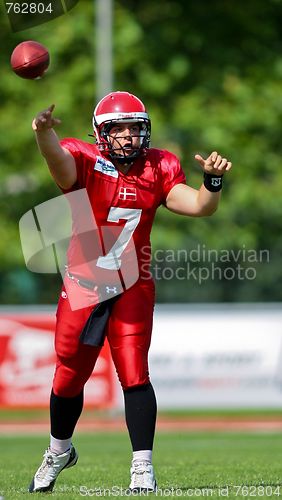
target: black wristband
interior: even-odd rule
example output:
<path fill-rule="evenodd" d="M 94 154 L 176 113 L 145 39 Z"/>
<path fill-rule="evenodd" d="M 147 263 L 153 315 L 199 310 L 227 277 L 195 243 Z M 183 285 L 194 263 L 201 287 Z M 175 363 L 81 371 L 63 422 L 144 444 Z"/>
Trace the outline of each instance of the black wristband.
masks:
<path fill-rule="evenodd" d="M 213 192 L 217 192 L 221 190 L 222 188 L 223 179 L 223 175 L 218 176 L 216 175 L 210 174 L 206 172 L 204 172 L 204 185 L 208 191 Z"/>

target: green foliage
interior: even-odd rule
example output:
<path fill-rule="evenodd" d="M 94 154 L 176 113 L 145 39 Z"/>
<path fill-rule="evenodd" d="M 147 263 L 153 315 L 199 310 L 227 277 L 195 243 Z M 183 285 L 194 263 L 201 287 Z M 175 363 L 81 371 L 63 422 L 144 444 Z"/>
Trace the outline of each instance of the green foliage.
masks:
<path fill-rule="evenodd" d="M 282 174 L 281 164 L 282 72 L 282 0 L 226 2 L 222 0 L 210 2 L 179 0 L 164 0 L 160 3 L 147 0 L 114 0 L 114 47 L 115 89 L 125 89 L 137 94 L 145 101 L 153 122 L 152 145 L 171 150 L 180 156 L 189 184 L 198 188 L 201 182 L 201 172 L 193 158 L 196 151 L 206 156 L 214 149 L 233 161 L 234 169 L 226 177 L 220 208 L 212 218 L 197 219 L 178 217 L 163 208 L 159 210 L 153 232 L 153 248 L 186 249 L 188 253 L 198 246 L 218 250 L 239 251 L 243 249 L 269 250 L 269 261 L 256 262 L 256 279 L 210 279 L 201 284 L 194 278 L 180 282 L 175 279 L 158 281 L 158 300 L 197 301 L 277 301 L 281 300 L 282 208 L 281 204 Z M 22 301 L 16 285 L 11 285 L 11 276 L 20 272 L 25 274 L 18 232 L 18 220 L 28 209 L 59 194 L 37 150 L 30 124 L 34 115 L 52 103 L 56 103 L 56 115 L 62 119 L 59 136 L 75 136 L 85 140 L 91 129 L 91 117 L 95 99 L 95 35 L 94 30 L 95 2 L 81 0 L 67 15 L 48 23 L 22 32 L 12 33 L 5 15 L 0 18 L 1 66 L 0 93 L 1 97 L 0 171 L 1 275 L 0 299 L 5 303 Z M 9 66 L 10 53 L 18 42 L 33 38 L 48 47 L 51 54 L 51 67 L 45 77 L 38 81 L 24 81 L 12 73 Z M 53 301 L 58 285 L 57 278 L 49 279 L 49 293 L 40 292 L 46 288 L 46 276 L 32 275 L 34 293 L 30 295 L 30 301 Z M 200 258 L 198 268 L 206 266 Z M 233 270 L 237 263 L 233 260 L 230 264 Z M 245 269 L 250 262 L 241 261 Z"/>

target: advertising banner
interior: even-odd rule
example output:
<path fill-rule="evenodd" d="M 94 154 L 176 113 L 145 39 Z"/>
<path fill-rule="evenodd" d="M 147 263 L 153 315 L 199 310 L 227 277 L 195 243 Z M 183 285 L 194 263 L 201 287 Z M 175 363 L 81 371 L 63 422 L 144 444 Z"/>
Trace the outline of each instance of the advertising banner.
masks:
<path fill-rule="evenodd" d="M 252 304 L 178 305 L 166 305 L 157 306 L 150 355 L 150 368 L 151 378 L 157 394 L 159 407 L 166 408 L 193 408 L 207 407 L 212 408 L 227 407 L 282 407 L 282 307 L 268 304 Z"/>
<path fill-rule="evenodd" d="M 0 406 L 19 407 L 28 407 L 32 406 L 41 407 L 48 406 L 55 363 L 54 341 L 55 313 L 51 312 L 45 313 L 32 312 L 23 314 L 16 313 L 0 314 Z M 110 359 L 109 348 L 107 342 L 102 351 L 94 371 L 85 388 L 85 405 L 108 408 L 114 404 L 113 368 Z"/>

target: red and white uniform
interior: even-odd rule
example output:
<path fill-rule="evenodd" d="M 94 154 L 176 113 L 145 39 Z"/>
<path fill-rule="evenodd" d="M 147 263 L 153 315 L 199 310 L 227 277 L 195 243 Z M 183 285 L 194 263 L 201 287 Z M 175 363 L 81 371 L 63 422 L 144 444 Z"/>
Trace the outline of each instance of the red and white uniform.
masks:
<path fill-rule="evenodd" d="M 123 389 L 149 382 L 147 357 L 151 336 L 154 301 L 154 284 L 149 272 L 150 258 L 150 234 L 156 210 L 165 200 L 172 187 L 180 183 L 185 183 L 185 177 L 177 157 L 168 151 L 150 148 L 134 161 L 127 174 L 117 170 L 108 158 L 102 154 L 96 146 L 76 139 L 64 139 L 60 144 L 69 150 L 75 159 L 77 171 L 77 182 L 68 192 L 85 188 L 93 211 L 96 228 L 81 236 L 75 217 L 73 227 L 74 235 L 68 252 L 69 268 L 72 273 L 105 286 L 110 290 L 118 289 L 119 296 L 114 303 L 106 334 L 110 345 L 113 358 Z M 54 383 L 54 392 L 58 395 L 70 397 L 79 393 L 93 370 L 100 348 L 87 346 L 79 343 L 79 336 L 94 304 L 81 308 L 71 308 L 68 299 L 64 293 L 59 302 L 57 314 L 56 347 L 58 359 Z M 132 283 L 130 282 L 132 274 L 137 274 Z M 75 282 L 72 287 L 80 287 Z"/>

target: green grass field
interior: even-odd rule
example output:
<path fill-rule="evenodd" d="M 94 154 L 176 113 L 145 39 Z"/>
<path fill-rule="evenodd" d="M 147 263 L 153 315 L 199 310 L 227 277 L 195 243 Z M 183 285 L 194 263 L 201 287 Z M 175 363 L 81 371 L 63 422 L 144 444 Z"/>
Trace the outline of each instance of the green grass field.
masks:
<path fill-rule="evenodd" d="M 154 462 L 159 490 L 156 497 L 219 498 L 282 498 L 282 433 L 227 433 L 223 432 L 201 433 L 158 432 L 155 444 Z M 77 434 L 74 443 L 80 455 L 78 465 L 62 472 L 57 481 L 53 494 L 47 494 L 47 498 L 73 500 L 81 498 L 102 497 L 126 498 L 128 494 L 126 490 L 129 483 L 129 469 L 131 454 L 127 434 L 121 433 Z M 7 500 L 29 498 L 26 490 L 34 471 L 41 461 L 43 451 L 49 442 L 47 436 L 0 435 L 1 462 L 0 467 L 0 494 Z M 33 494 L 32 498 L 42 498 L 42 494 Z"/>

